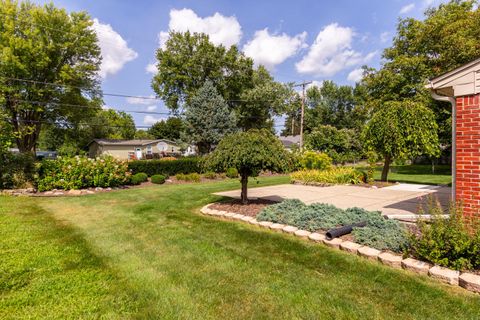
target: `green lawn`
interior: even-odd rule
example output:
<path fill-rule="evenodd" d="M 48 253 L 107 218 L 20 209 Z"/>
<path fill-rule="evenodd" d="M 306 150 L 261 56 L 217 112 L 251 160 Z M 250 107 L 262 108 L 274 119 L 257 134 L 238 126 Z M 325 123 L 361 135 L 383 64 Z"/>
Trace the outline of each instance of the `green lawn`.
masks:
<path fill-rule="evenodd" d="M 133 189 L 73 198 L 18 198 L 0 197 L 0 319 L 62 319 L 93 318 L 121 319 L 130 318 L 153 319 L 384 319 L 478 319 L 480 314 L 480 297 L 460 289 L 437 283 L 426 277 L 412 275 L 404 271 L 391 269 L 342 252 L 242 223 L 223 221 L 199 214 L 198 209 L 205 204 L 218 199 L 212 192 L 240 187 L 236 180 L 217 183 L 191 184 Z M 286 177 L 260 178 L 259 186 L 288 182 Z"/>
<path fill-rule="evenodd" d="M 388 178 L 389 181 L 408 183 L 428 184 L 435 185 L 447 185 L 452 183 L 451 175 L 451 167 L 447 165 L 441 165 L 435 166 L 433 174 L 431 165 L 402 165 L 400 166 L 392 166 Z M 379 180 L 381 176 L 382 167 L 378 167 L 374 175 L 374 179 Z"/>

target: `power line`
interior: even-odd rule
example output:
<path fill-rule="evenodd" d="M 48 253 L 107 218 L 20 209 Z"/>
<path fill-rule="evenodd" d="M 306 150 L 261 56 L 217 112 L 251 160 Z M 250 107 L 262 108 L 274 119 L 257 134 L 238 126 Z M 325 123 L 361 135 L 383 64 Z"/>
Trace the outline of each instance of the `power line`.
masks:
<path fill-rule="evenodd" d="M 68 88 L 74 88 L 82 90 L 83 89 L 88 89 L 85 87 L 77 86 L 65 84 L 60 84 L 42 81 L 28 79 L 16 78 L 12 77 L 0 76 L 0 78 L 18 82 L 22 82 L 40 84 L 61 87 Z M 160 98 L 148 96 L 139 96 L 127 94 L 111 93 L 102 93 L 103 96 L 110 96 L 117 97 L 130 98 L 147 100 L 164 101 Z M 253 100 L 231 99 L 226 100 L 226 102 L 271 102 L 275 100 Z"/>
<path fill-rule="evenodd" d="M 16 121 L 25 123 L 30 124 L 40 123 L 41 124 L 50 124 L 57 125 L 62 123 L 57 121 L 39 120 L 26 120 L 10 118 L 4 118 L 4 120 L 9 121 Z M 95 127 L 116 128 L 131 128 L 131 126 L 123 125 L 124 126 L 118 125 L 111 125 L 99 124 L 85 123 L 80 122 L 75 124 L 77 125 Z M 140 126 L 135 125 L 136 128 L 143 128 L 148 129 L 152 126 L 144 126 L 140 125 Z M 273 125 L 272 127 L 276 128 L 277 127 L 283 127 L 283 125 Z"/>
<path fill-rule="evenodd" d="M 84 108 L 99 109 L 99 107 L 95 106 L 84 105 L 53 102 L 44 102 L 31 100 L 13 99 L 13 101 L 18 102 L 20 102 L 30 104 L 47 106 L 48 105 L 64 106 L 73 107 Z M 119 112 L 136 113 L 145 114 L 166 115 L 173 115 L 172 113 L 168 112 L 143 111 L 137 110 L 129 110 L 115 109 L 111 109 Z"/>

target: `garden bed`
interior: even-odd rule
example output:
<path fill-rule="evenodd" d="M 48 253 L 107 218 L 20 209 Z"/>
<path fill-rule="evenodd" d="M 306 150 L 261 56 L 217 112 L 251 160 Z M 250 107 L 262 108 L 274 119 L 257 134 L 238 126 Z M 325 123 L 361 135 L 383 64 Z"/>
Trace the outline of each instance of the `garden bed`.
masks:
<path fill-rule="evenodd" d="M 211 204 L 211 208 L 216 210 L 223 211 L 231 212 L 239 214 L 242 214 L 246 216 L 256 217 L 259 212 L 263 209 L 269 205 L 275 204 L 276 202 L 270 200 L 262 199 L 249 200 L 249 203 L 245 205 L 241 203 L 241 200 L 237 199 L 230 200 L 223 202 L 219 202 Z"/>

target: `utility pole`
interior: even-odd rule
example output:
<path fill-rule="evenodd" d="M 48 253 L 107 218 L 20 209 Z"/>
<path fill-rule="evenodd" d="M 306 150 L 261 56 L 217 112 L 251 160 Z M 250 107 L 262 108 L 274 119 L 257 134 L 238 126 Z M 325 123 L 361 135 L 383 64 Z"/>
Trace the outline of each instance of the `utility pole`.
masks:
<path fill-rule="evenodd" d="M 294 84 L 293 87 L 296 87 L 301 86 L 302 88 L 301 112 L 300 127 L 300 150 L 303 150 L 303 125 L 304 119 L 305 99 L 305 93 L 306 85 L 310 84 L 313 82 L 311 81 L 303 81 L 302 83 Z"/>

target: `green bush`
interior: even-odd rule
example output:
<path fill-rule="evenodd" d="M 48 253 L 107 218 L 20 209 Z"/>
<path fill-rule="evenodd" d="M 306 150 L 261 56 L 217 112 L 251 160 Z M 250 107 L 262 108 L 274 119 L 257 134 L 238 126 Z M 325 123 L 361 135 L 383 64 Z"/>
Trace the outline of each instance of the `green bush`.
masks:
<path fill-rule="evenodd" d="M 142 183 L 147 181 L 148 179 L 148 175 L 145 173 L 135 173 L 131 178 L 131 183 L 135 185 L 138 185 Z"/>
<path fill-rule="evenodd" d="M 306 151 L 301 155 L 300 160 L 300 164 L 303 169 L 312 169 L 325 170 L 330 169 L 332 164 L 332 160 L 327 154 L 323 153 L 316 152 L 310 151 Z"/>
<path fill-rule="evenodd" d="M 166 176 L 173 176 L 179 173 L 187 174 L 192 173 L 202 173 L 202 159 L 197 157 L 189 157 L 175 160 L 140 160 L 130 161 L 128 164 L 128 168 L 131 170 L 133 174 L 141 172 L 145 172 L 148 176 L 152 176 L 156 174 L 160 174 Z"/>
<path fill-rule="evenodd" d="M 356 242 L 382 250 L 387 249 L 398 252 L 406 248 L 408 243 L 408 238 L 405 229 L 395 220 L 387 220 L 383 218 L 379 212 L 372 212 L 359 208 L 352 208 L 344 210 L 331 205 L 320 203 L 309 205 L 305 204 L 299 200 L 286 200 L 280 203 L 265 207 L 256 218 L 259 221 L 268 221 L 296 226 L 301 229 L 313 232 L 321 230 L 325 231 L 329 229 L 341 226 L 366 221 L 368 226 L 360 228 L 354 228 L 352 233 Z"/>
<path fill-rule="evenodd" d="M 206 179 L 210 179 L 212 180 L 217 178 L 217 174 L 214 172 L 210 171 L 203 174 L 203 175 Z"/>
<path fill-rule="evenodd" d="M 431 200 L 426 213 L 433 215 L 429 221 L 419 219 L 417 223 L 418 231 L 410 234 L 411 250 L 411 254 L 417 257 L 442 266 L 459 270 L 480 268 L 480 232 L 479 221 L 466 221 L 463 216 L 461 208 L 452 206 L 449 211 L 449 218 L 445 219 L 440 215 L 444 214 L 443 209 Z"/>
<path fill-rule="evenodd" d="M 237 169 L 235 168 L 228 168 L 225 173 L 228 178 L 238 178 L 239 174 Z"/>
<path fill-rule="evenodd" d="M 28 154 L 12 154 L 10 151 L 0 151 L 0 189 L 22 188 L 27 187 L 34 181 L 34 177 L 36 173 L 35 161 L 34 157 Z"/>
<path fill-rule="evenodd" d="M 112 157 L 105 157 L 92 159 L 77 156 L 75 157 L 59 157 L 55 160 L 43 160 L 40 166 L 38 176 L 36 180 L 37 187 L 39 191 L 45 191 L 55 189 L 78 189 L 92 187 L 113 187 L 128 184 L 131 175 L 126 162 L 120 161 Z"/>
<path fill-rule="evenodd" d="M 321 185 L 342 184 L 360 184 L 364 182 L 366 177 L 364 173 L 360 171 L 350 167 L 337 167 L 327 170 L 303 170 L 292 173 L 291 177 L 294 182 L 299 182 L 303 184 L 317 184 Z"/>
<path fill-rule="evenodd" d="M 200 182 L 201 180 L 201 176 L 197 173 L 192 173 L 188 174 L 178 174 L 175 176 L 177 180 L 181 180 L 189 182 Z"/>
<path fill-rule="evenodd" d="M 155 184 L 161 184 L 165 183 L 166 178 L 165 177 L 165 176 L 157 174 L 158 175 L 153 175 L 151 178 L 151 182 Z"/>

